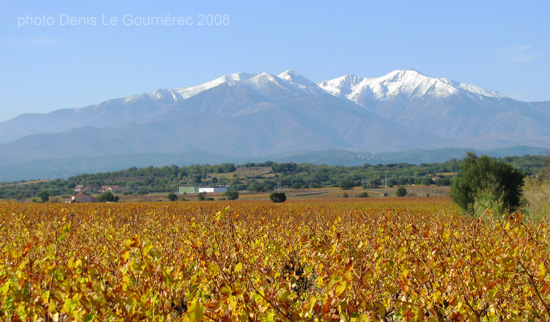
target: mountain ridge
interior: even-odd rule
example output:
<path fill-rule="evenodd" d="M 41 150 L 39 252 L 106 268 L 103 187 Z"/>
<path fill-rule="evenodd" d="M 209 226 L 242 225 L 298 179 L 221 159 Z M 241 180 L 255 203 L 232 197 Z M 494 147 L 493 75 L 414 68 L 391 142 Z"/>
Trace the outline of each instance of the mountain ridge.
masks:
<path fill-rule="evenodd" d="M 219 154 L 245 158 L 305 151 L 321 151 L 331 149 L 345 149 L 350 151 L 380 153 L 418 148 L 431 149 L 451 146 L 459 148 L 490 149 L 519 145 L 546 147 L 550 142 L 550 102 L 523 102 L 514 100 L 497 92 L 443 78 L 431 78 L 413 70 L 396 70 L 377 78 L 348 75 L 316 83 L 294 71 L 288 70 L 276 75 L 265 73 L 237 73 L 224 75 L 206 83 L 188 87 L 156 90 L 152 92 L 109 100 L 87 107 L 58 110 L 44 114 L 23 114 L 11 120 L 0 122 L 0 165 L 7 166 L 39 159 L 79 157 L 107 157 L 119 154 L 168 153 L 190 153 Z"/>

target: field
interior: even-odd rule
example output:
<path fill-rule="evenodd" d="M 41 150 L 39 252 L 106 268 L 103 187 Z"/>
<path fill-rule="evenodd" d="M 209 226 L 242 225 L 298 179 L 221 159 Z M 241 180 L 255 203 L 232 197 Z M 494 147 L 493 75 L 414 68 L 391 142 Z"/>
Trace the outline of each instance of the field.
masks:
<path fill-rule="evenodd" d="M 543 321 L 550 320 L 549 227 L 524 222 L 520 213 L 511 219 L 493 220 L 466 218 L 446 197 L 416 198 L 356 199 L 315 200 L 293 200 L 280 204 L 252 200 L 197 202 L 98 204 L 34 204 L 0 203 L 0 318 L 5 321 L 198 321 L 202 320 L 225 321 Z"/>
<path fill-rule="evenodd" d="M 384 193 L 390 198 L 395 197 L 396 187 L 369 189 L 365 189 L 361 187 L 355 187 L 349 190 L 343 190 L 339 188 L 334 188 L 329 187 L 325 188 L 291 189 L 282 189 L 289 198 L 296 199 L 336 199 L 343 198 L 346 193 L 350 199 L 357 198 L 361 193 L 366 192 L 369 198 L 381 198 Z M 428 196 L 435 197 L 447 196 L 451 187 L 446 186 L 440 187 L 436 186 L 408 185 L 406 188 L 410 197 L 424 197 Z M 167 193 L 152 193 L 145 195 L 131 195 L 127 196 L 123 195 L 118 195 L 121 202 L 145 202 L 168 201 Z M 239 194 L 239 200 L 268 200 L 270 194 L 274 191 L 266 192 L 245 192 L 241 191 Z M 179 200 L 198 201 L 198 193 L 194 194 L 178 194 Z M 218 200 L 227 198 L 221 193 L 209 193 L 205 196 Z"/>

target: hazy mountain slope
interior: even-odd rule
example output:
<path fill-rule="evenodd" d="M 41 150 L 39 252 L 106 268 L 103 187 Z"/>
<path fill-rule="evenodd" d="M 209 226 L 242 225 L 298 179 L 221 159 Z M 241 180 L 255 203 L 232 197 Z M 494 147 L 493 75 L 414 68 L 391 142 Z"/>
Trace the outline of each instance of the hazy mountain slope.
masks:
<path fill-rule="evenodd" d="M 528 103 L 532 110 L 545 115 L 550 116 L 550 102 L 531 102 L 533 103 Z"/>
<path fill-rule="evenodd" d="M 207 113 L 199 113 L 169 120 L 154 121 L 143 124 L 132 123 L 116 128 L 102 128 L 86 127 L 68 130 L 60 133 L 35 134 L 0 145 L 0 154 L 4 156 L 2 164 L 19 162 L 35 159 L 106 156 L 119 154 L 140 153 L 179 153 L 193 151 L 200 151 L 237 156 L 256 156 L 304 150 L 312 151 L 316 150 L 360 147 L 374 151 L 402 149 L 413 146 L 418 146 L 415 141 L 437 143 L 428 137 L 414 131 L 405 130 L 358 108 L 352 112 L 345 105 L 325 104 L 305 99 L 296 99 L 283 104 L 267 103 L 258 104 L 253 110 L 234 115 L 226 116 Z"/>

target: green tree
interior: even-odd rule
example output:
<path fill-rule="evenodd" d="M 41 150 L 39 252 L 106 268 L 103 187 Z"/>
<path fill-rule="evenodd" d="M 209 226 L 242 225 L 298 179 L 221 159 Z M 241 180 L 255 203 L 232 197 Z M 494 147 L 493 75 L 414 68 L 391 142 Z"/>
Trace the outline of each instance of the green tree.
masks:
<path fill-rule="evenodd" d="M 205 196 L 204 193 L 199 193 L 198 195 L 198 199 L 199 201 L 203 201 L 205 200 Z"/>
<path fill-rule="evenodd" d="M 239 193 L 236 191 L 231 190 L 229 191 L 225 191 L 223 195 L 229 200 L 237 200 L 239 197 Z"/>
<path fill-rule="evenodd" d="M 294 189 L 299 189 L 303 186 L 299 183 L 295 183 L 293 184 L 292 184 L 291 188 Z"/>
<path fill-rule="evenodd" d="M 421 179 L 421 185 L 429 186 L 433 184 L 434 184 L 434 183 L 431 177 L 425 177 Z"/>
<path fill-rule="evenodd" d="M 118 202 L 119 198 L 118 196 L 115 197 L 110 191 L 106 191 L 108 192 L 104 192 L 99 198 L 99 201 L 102 202 Z"/>
<path fill-rule="evenodd" d="M 42 203 L 44 203 L 48 202 L 50 197 L 50 193 L 46 191 L 43 191 L 41 192 L 36 196 L 40 198 Z"/>
<path fill-rule="evenodd" d="M 283 192 L 275 192 L 270 195 L 270 200 L 275 203 L 280 203 L 286 201 L 287 198 L 285 193 Z"/>
<path fill-rule="evenodd" d="M 402 187 L 398 187 L 400 188 L 397 188 L 396 192 L 396 196 L 401 197 L 403 197 L 407 195 L 407 191 L 406 188 Z"/>
<path fill-rule="evenodd" d="M 344 179 L 339 182 L 338 185 L 342 190 L 348 190 L 352 189 L 355 185 L 355 181 L 354 183 L 353 181 L 348 179 Z"/>
<path fill-rule="evenodd" d="M 452 182 L 450 195 L 453 201 L 459 205 L 464 211 L 470 214 L 475 214 L 476 209 L 486 208 L 500 212 L 510 212 L 515 210 L 519 206 L 523 183 L 523 175 L 508 164 L 502 161 L 498 161 L 485 155 L 478 157 L 473 153 L 469 152 L 463 160 L 460 173 Z"/>
<path fill-rule="evenodd" d="M 173 193 L 169 193 L 167 196 L 168 200 L 171 201 L 177 201 L 178 199 L 178 198 L 177 194 Z"/>
<path fill-rule="evenodd" d="M 149 193 L 149 189 L 145 188 L 142 188 L 138 190 L 137 193 L 139 195 L 145 195 Z"/>

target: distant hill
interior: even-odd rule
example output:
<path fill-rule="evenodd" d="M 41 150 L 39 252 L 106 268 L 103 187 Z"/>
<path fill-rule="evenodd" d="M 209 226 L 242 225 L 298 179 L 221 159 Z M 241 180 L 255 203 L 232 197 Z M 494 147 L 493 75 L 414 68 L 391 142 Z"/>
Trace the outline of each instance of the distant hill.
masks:
<path fill-rule="evenodd" d="M 85 173 L 94 173 L 121 170 L 133 166 L 139 168 L 151 166 L 178 165 L 178 166 L 198 164 L 217 164 L 229 162 L 237 164 L 244 164 L 248 162 L 254 162 L 258 163 L 267 161 L 282 162 L 308 163 L 320 165 L 341 166 L 358 166 L 366 164 L 373 164 L 408 163 L 415 164 L 444 162 L 451 159 L 461 159 L 469 150 L 479 155 L 486 154 L 492 157 L 520 156 L 529 155 L 549 155 L 549 150 L 542 148 L 518 146 L 507 148 L 481 151 L 469 149 L 448 148 L 429 150 L 416 149 L 397 152 L 374 154 L 340 150 L 332 150 L 309 152 L 301 152 L 261 157 L 244 158 L 198 152 L 193 152 L 185 154 L 154 153 L 116 155 L 108 157 L 69 158 L 46 160 L 36 160 L 26 161 L 16 165 L 0 166 L 0 181 L 9 181 L 63 178 Z"/>

